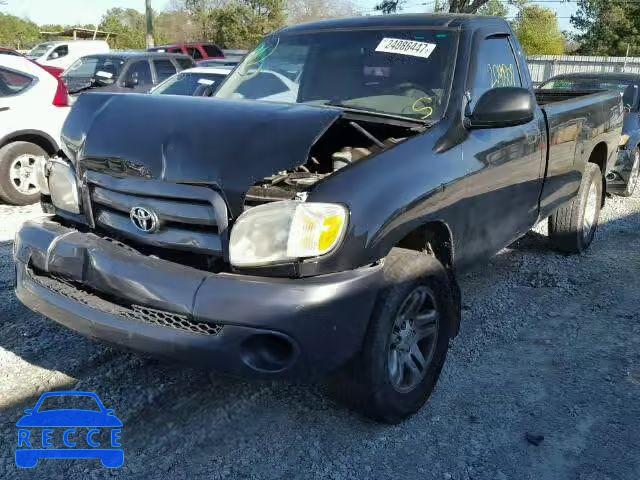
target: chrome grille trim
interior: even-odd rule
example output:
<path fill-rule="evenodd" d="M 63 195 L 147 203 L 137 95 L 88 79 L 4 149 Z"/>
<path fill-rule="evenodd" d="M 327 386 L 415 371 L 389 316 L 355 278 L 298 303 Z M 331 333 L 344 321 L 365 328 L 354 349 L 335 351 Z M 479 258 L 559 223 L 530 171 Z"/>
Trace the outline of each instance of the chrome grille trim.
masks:
<path fill-rule="evenodd" d="M 132 208 L 139 206 L 151 208 L 157 215 L 160 221 L 199 225 L 206 226 L 217 226 L 215 215 L 211 205 L 185 202 L 177 200 L 157 198 L 127 194 L 108 190 L 101 187 L 94 187 L 92 197 L 94 202 L 118 211 L 124 212 L 128 215 Z"/>

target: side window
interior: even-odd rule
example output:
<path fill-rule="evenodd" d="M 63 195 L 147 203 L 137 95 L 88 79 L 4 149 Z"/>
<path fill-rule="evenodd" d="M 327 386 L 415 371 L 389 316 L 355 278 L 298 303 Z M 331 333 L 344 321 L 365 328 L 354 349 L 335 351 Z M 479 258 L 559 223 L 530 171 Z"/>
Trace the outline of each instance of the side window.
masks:
<path fill-rule="evenodd" d="M 203 58 L 198 48 L 194 47 L 187 47 L 187 51 L 190 56 L 196 60 L 201 59 Z"/>
<path fill-rule="evenodd" d="M 60 58 L 64 57 L 64 56 L 68 55 L 69 52 L 68 45 L 60 45 L 53 50 L 48 57 L 49 60 Z"/>
<path fill-rule="evenodd" d="M 131 85 L 140 87 L 143 86 L 152 85 L 152 79 L 150 66 L 147 60 L 143 60 L 134 62 L 130 65 L 125 76 L 125 84 L 129 83 Z"/>
<path fill-rule="evenodd" d="M 191 68 L 195 66 L 195 62 L 191 59 L 185 58 L 177 58 L 174 60 L 176 60 L 181 69 L 186 69 Z"/>
<path fill-rule="evenodd" d="M 202 46 L 202 47 L 209 58 L 210 57 L 224 57 L 223 53 L 217 46 L 209 44 L 206 44 Z"/>
<path fill-rule="evenodd" d="M 518 87 L 522 86 L 522 83 L 517 64 L 512 48 L 507 37 L 496 37 L 486 39 L 482 42 L 477 52 L 475 76 L 472 85 L 472 100 L 474 104 L 485 92 L 494 88 L 513 86 Z"/>
<path fill-rule="evenodd" d="M 31 86 L 34 81 L 32 77 L 6 69 L 0 68 L 0 98 L 12 96 L 22 92 Z"/>
<path fill-rule="evenodd" d="M 178 47 L 173 47 L 168 50 L 169 53 L 183 53 L 182 49 Z M 163 49 L 162 51 L 164 51 Z"/>
<path fill-rule="evenodd" d="M 173 63 L 169 60 L 153 60 L 154 67 L 156 72 L 157 80 L 158 83 L 163 81 L 171 76 L 176 73 L 176 69 Z"/>

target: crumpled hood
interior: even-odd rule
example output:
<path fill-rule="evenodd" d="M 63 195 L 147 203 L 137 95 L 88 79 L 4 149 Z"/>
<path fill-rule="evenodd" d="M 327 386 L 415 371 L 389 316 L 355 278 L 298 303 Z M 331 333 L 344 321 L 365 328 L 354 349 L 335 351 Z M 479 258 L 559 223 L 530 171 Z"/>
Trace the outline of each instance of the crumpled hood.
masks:
<path fill-rule="evenodd" d="M 74 105 L 63 127 L 62 136 L 63 150 L 76 167 L 79 177 L 88 169 L 120 177 L 136 176 L 176 183 L 209 184 L 217 186 L 224 194 L 234 215 L 241 212 L 245 194 L 258 180 L 277 172 L 294 168 L 306 162 L 310 149 L 315 142 L 341 114 L 340 110 L 325 109 L 317 107 L 250 101 L 235 101 L 196 97 L 159 95 L 98 93 L 87 93 L 80 96 Z"/>

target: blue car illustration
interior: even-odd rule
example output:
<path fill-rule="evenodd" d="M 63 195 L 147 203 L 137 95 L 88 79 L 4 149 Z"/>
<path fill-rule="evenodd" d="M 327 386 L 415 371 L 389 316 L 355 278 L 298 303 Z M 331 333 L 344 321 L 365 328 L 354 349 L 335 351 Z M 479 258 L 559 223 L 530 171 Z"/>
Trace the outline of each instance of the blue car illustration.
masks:
<path fill-rule="evenodd" d="M 26 414 L 17 422 L 18 434 L 18 447 L 15 453 L 16 466 L 23 468 L 34 468 L 40 458 L 65 459 L 100 459 L 104 467 L 117 468 L 124 464 L 124 452 L 120 443 L 122 422 L 114 415 L 114 410 L 105 408 L 96 393 L 74 391 L 47 392 L 41 396 L 34 408 L 25 410 Z M 66 408 L 48 409 L 42 407 L 43 402 L 59 404 L 61 399 L 55 397 L 69 397 L 62 400 L 76 403 L 80 400 L 89 406 L 89 409 L 81 408 L 70 409 Z"/>

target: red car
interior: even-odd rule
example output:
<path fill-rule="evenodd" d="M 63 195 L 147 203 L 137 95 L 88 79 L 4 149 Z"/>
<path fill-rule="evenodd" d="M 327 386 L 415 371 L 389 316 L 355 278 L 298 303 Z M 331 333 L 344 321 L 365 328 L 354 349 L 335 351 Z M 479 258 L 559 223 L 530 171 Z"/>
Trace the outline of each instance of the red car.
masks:
<path fill-rule="evenodd" d="M 45 66 L 38 64 L 41 67 L 53 75 L 54 77 L 59 78 L 63 72 L 63 69 L 51 66 Z M 16 51 L 8 48 L 0 47 L 0 54 L 12 55 L 17 56 L 24 56 Z"/>
<path fill-rule="evenodd" d="M 194 42 L 190 43 L 186 43 L 166 45 L 158 46 L 148 49 L 148 51 L 175 53 L 182 53 L 191 56 L 196 62 L 207 59 L 224 58 L 224 54 L 218 46 L 212 43 L 202 42 Z"/>

